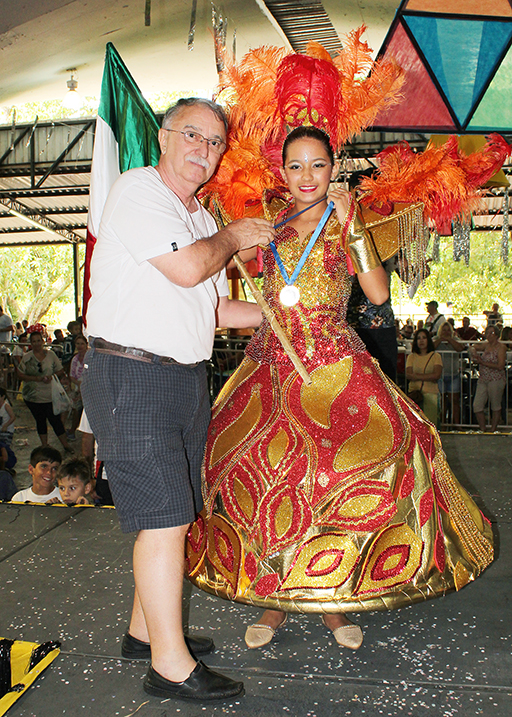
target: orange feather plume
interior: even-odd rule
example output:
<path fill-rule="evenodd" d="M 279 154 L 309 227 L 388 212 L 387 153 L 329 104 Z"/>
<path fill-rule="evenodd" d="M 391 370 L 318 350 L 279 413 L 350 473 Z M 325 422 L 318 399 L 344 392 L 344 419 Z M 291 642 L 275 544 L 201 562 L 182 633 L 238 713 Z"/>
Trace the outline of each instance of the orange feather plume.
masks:
<path fill-rule="evenodd" d="M 339 116 L 339 133 L 344 143 L 372 124 L 381 109 L 399 103 L 402 98 L 401 91 L 405 78 L 403 71 L 394 61 L 373 61 L 370 48 L 366 42 L 360 40 L 367 26 L 363 25 L 343 38 L 343 50 L 332 60 L 339 73 L 341 89 L 344 101 L 344 111 Z"/>
<path fill-rule="evenodd" d="M 379 170 L 375 178 L 363 178 L 360 186 L 362 193 L 361 201 L 366 207 L 383 202 L 424 202 L 425 216 L 439 229 L 457 217 L 465 220 L 481 201 L 477 190 L 501 167 L 512 148 L 498 135 L 492 135 L 486 145 L 480 150 L 467 156 L 459 150 L 457 137 L 452 135 L 444 145 L 437 147 L 431 146 L 421 153 L 415 153 L 405 141 L 378 154 Z"/>
<path fill-rule="evenodd" d="M 201 191 L 202 196 L 214 193 L 231 219 L 261 214 L 261 193 L 263 188 L 274 188 L 282 184 L 278 169 L 281 164 L 281 148 L 285 138 L 287 125 L 312 124 L 326 130 L 336 150 L 353 134 L 368 126 L 384 103 L 398 101 L 402 80 L 400 70 L 394 65 L 373 63 L 368 45 L 360 40 L 364 27 L 348 35 L 345 48 L 334 61 L 320 43 L 310 42 L 305 55 L 290 53 L 283 48 L 261 47 L 248 53 L 236 64 L 228 51 L 222 51 L 223 70 L 220 74 L 216 99 L 226 107 L 230 121 L 227 150 L 216 174 Z"/>

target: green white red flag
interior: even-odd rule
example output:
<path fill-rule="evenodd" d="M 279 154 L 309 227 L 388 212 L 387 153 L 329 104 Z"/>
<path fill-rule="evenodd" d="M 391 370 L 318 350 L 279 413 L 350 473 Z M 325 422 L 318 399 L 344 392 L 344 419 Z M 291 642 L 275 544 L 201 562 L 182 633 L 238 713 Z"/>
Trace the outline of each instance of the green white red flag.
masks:
<path fill-rule="evenodd" d="M 155 114 L 145 99 L 112 43 L 107 43 L 105 61 L 101 90 L 100 101 L 96 125 L 91 175 L 84 275 L 83 308 L 81 313 L 85 316 L 90 294 L 89 283 L 91 258 L 98 234 L 102 213 L 110 188 L 122 172 L 132 168 L 157 164 L 160 154 L 158 139 L 159 126 Z"/>

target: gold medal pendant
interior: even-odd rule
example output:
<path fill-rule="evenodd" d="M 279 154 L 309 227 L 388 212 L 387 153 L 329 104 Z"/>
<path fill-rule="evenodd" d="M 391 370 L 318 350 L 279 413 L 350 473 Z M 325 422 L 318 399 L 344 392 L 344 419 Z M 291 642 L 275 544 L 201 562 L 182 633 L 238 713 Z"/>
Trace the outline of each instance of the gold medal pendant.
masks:
<path fill-rule="evenodd" d="M 293 306 L 299 302 L 300 298 L 300 292 L 298 288 L 294 285 L 285 285 L 280 292 L 279 297 L 280 301 L 284 306 L 289 307 Z"/>

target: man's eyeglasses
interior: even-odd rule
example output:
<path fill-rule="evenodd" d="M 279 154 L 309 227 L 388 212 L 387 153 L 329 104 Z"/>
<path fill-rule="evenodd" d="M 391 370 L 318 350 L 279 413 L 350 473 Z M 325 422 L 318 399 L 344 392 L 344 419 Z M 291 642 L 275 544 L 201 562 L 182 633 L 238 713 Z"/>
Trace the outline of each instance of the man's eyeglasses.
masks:
<path fill-rule="evenodd" d="M 182 134 L 186 142 L 191 145 L 198 147 L 205 141 L 207 142 L 209 148 L 215 153 L 220 155 L 226 150 L 226 143 L 218 138 L 207 139 L 199 133 L 189 130 L 185 131 L 163 128 L 166 131 L 178 133 Z"/>

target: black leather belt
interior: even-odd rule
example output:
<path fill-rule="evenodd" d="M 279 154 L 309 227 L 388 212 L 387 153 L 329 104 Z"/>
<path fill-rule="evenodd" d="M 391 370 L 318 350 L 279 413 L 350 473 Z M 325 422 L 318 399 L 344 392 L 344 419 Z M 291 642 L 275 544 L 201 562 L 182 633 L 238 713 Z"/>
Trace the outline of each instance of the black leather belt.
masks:
<path fill-rule="evenodd" d="M 148 363 L 152 363 L 164 365 L 172 364 L 191 368 L 198 366 L 200 362 L 188 364 L 181 363 L 172 358 L 157 355 L 144 350 L 131 347 L 127 347 L 114 343 L 109 342 L 101 338 L 89 337 L 89 342 L 92 347 L 99 352 L 129 358 Z"/>

